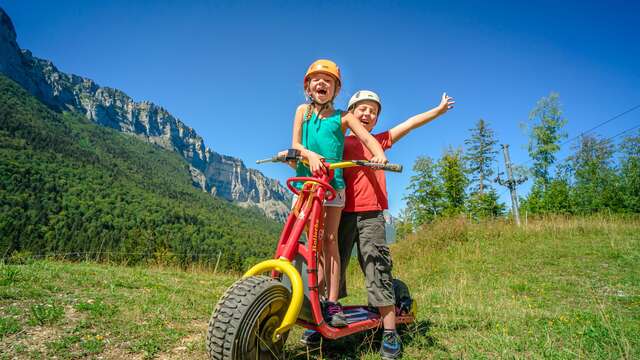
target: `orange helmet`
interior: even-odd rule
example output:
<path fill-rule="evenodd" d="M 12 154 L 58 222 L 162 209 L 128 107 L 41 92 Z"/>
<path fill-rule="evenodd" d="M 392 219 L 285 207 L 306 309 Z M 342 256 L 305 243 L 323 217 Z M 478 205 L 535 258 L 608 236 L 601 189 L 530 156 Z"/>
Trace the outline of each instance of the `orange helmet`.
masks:
<path fill-rule="evenodd" d="M 304 77 L 303 86 L 305 86 L 308 79 L 312 74 L 321 73 L 327 74 L 333 76 L 337 80 L 336 87 L 336 92 L 340 88 L 341 84 L 341 77 L 340 70 L 336 63 L 330 60 L 320 59 L 313 62 L 309 67 Z"/>

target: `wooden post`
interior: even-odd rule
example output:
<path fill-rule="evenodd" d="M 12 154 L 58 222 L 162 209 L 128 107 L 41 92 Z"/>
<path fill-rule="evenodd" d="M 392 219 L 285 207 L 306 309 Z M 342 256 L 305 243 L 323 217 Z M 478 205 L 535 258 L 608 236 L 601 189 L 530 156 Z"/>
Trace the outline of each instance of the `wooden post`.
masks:
<path fill-rule="evenodd" d="M 221 257 L 221 253 L 222 253 L 220 250 L 219 252 L 216 263 L 214 269 L 214 275 L 216 274 L 219 263 Z"/>

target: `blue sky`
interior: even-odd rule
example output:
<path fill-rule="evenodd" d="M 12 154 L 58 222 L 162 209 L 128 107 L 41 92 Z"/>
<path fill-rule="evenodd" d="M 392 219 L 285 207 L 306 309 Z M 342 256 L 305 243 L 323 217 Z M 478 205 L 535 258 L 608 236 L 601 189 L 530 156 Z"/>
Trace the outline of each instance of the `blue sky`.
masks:
<path fill-rule="evenodd" d="M 466 1 L 451 2 L 371 1 L 334 2 L 258 1 L 118 1 L 98 2 L 76 1 L 50 2 L 9 0 L 0 2 L 15 23 L 19 46 L 53 62 L 63 71 L 89 77 L 101 85 L 121 89 L 138 101 L 149 100 L 161 105 L 197 131 L 214 151 L 242 158 L 248 166 L 290 145 L 293 111 L 304 100 L 301 84 L 306 67 L 317 58 L 331 58 L 341 66 L 344 86 L 335 104 L 343 108 L 351 94 L 363 87 L 380 93 L 384 108 L 376 130 L 385 130 L 414 114 L 435 106 L 444 90 L 456 99 L 456 107 L 443 117 L 407 136 L 387 153 L 390 160 L 405 165 L 405 173 L 388 175 L 391 212 L 398 215 L 416 156 L 439 157 L 448 146 L 462 146 L 475 122 L 482 117 L 493 127 L 500 142 L 510 144 L 513 163 L 527 163 L 527 136 L 521 127 L 537 100 L 553 91 L 558 92 L 568 121 L 566 130 L 570 138 L 640 103 L 640 3 L 632 1 L 496 2 Z M 640 123 L 640 108 L 596 130 L 599 135 L 610 136 Z M 282 180 L 291 175 L 288 167 L 264 164 L 258 168 L 267 175 Z M 565 145 L 558 157 L 565 158 L 570 152 L 572 144 Z M 508 193 L 499 188 L 506 203 Z"/>

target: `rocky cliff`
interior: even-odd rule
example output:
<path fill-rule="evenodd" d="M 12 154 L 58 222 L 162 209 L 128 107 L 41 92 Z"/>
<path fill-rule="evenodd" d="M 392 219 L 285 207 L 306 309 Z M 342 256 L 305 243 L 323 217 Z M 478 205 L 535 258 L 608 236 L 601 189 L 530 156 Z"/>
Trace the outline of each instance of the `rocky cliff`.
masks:
<path fill-rule="evenodd" d="M 90 79 L 62 72 L 57 69 L 52 62 L 34 57 L 30 51 L 21 49 L 17 43 L 15 29 L 11 20 L 4 10 L 0 7 L 0 72 L 11 78 L 50 107 L 58 111 L 69 110 L 81 113 L 94 122 L 138 137 L 144 140 L 180 154 L 190 165 L 190 170 L 194 185 L 205 191 L 243 206 L 258 206 L 270 217 L 281 220 L 287 215 L 290 198 L 289 192 L 277 181 L 266 177 L 257 170 L 247 168 L 241 160 L 233 157 L 219 154 L 206 147 L 201 137 L 191 128 L 170 114 L 167 110 L 150 102 L 135 102 L 126 94 L 119 90 L 100 86 Z"/>

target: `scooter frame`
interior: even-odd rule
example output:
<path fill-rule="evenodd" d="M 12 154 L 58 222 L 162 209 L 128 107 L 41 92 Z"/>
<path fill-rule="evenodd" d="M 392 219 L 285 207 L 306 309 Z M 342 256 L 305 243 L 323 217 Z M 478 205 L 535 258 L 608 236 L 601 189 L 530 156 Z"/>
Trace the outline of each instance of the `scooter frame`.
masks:
<path fill-rule="evenodd" d="M 367 309 L 367 319 L 348 323 L 346 327 L 337 328 L 330 326 L 324 319 L 322 313 L 318 280 L 318 256 L 322 251 L 322 240 L 324 231 L 323 204 L 325 200 L 330 201 L 336 197 L 336 191 L 329 183 L 333 177 L 335 169 L 359 166 L 368 166 L 373 168 L 401 172 L 403 166 L 392 164 L 385 165 L 370 163 L 364 160 L 346 161 L 329 164 L 323 160 L 323 170 L 311 177 L 292 177 L 287 180 L 287 186 L 298 198 L 287 218 L 276 249 L 274 259 L 264 261 L 254 266 L 245 273 L 244 277 L 254 276 L 270 271 L 273 278 L 279 279 L 283 273 L 287 276 L 291 284 L 291 301 L 280 326 L 274 331 L 272 340 L 276 341 L 297 323 L 306 328 L 318 331 L 324 338 L 335 339 L 382 326 L 381 316 L 367 306 L 344 306 L 345 311 L 352 309 Z M 313 322 L 309 322 L 298 318 L 304 299 L 304 286 L 301 275 L 292 263 L 298 254 L 302 256 L 307 265 L 307 287 Z M 406 324 L 415 321 L 415 307 L 407 313 L 400 311 L 396 306 L 396 324 Z M 276 161 L 285 162 L 291 158 L 275 157 L 259 162 Z M 307 240 L 305 244 L 298 242 L 306 230 Z M 301 190 L 295 187 L 294 183 L 303 183 Z"/>

